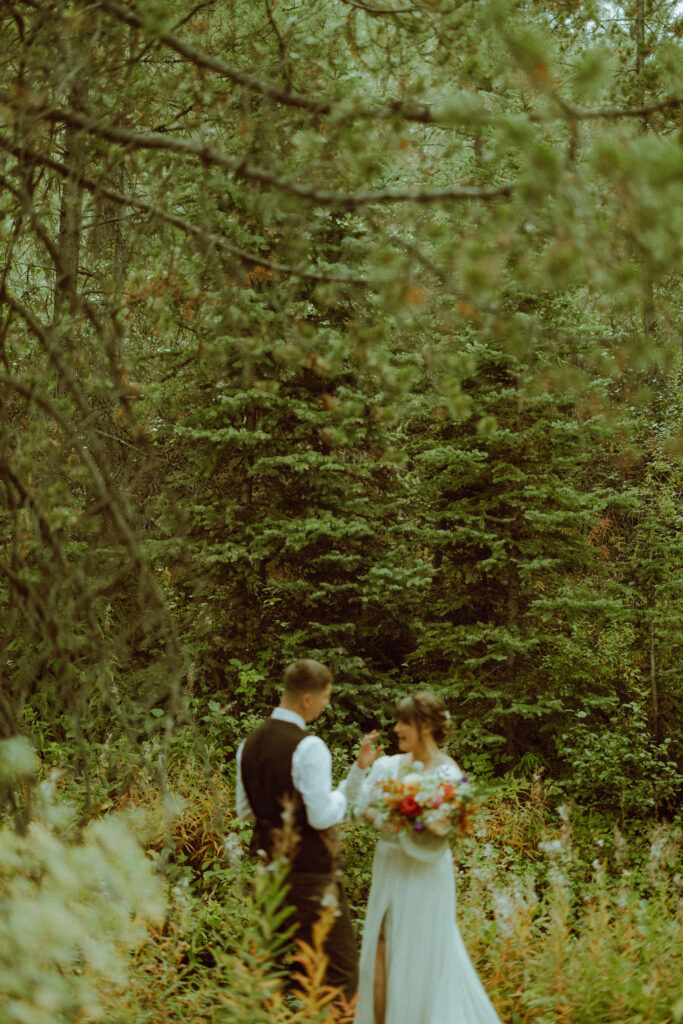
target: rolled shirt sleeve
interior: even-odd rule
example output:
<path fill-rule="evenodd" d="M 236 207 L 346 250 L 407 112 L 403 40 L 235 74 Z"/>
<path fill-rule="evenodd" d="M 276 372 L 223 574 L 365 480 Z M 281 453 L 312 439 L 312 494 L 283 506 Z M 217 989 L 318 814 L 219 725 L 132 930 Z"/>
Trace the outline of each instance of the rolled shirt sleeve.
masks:
<path fill-rule="evenodd" d="M 316 830 L 323 830 L 342 821 L 349 806 L 354 804 L 367 771 L 360 769 L 354 764 L 348 775 L 337 788 L 333 790 L 332 771 L 332 756 L 324 742 L 316 736 L 306 735 L 297 747 L 292 758 L 292 782 L 301 795 L 307 814 L 308 823 Z M 243 740 L 236 753 L 236 812 L 239 817 L 248 821 L 254 821 L 254 813 L 247 796 L 242 777 L 241 762 L 244 745 Z"/>
<path fill-rule="evenodd" d="M 236 812 L 239 817 L 248 820 L 254 821 L 254 814 L 248 799 L 242 778 L 241 763 L 242 756 L 245 740 L 239 746 L 236 755 L 237 770 L 236 777 Z"/>
<path fill-rule="evenodd" d="M 316 830 L 323 830 L 339 823 L 344 819 L 349 803 L 353 801 L 364 775 L 363 771 L 354 765 L 346 779 L 337 788 L 333 790 L 332 773 L 332 759 L 331 754 L 324 742 L 319 738 L 311 735 L 304 738 L 295 750 L 292 760 L 292 779 L 295 787 L 301 795 L 305 806 L 309 825 Z"/>

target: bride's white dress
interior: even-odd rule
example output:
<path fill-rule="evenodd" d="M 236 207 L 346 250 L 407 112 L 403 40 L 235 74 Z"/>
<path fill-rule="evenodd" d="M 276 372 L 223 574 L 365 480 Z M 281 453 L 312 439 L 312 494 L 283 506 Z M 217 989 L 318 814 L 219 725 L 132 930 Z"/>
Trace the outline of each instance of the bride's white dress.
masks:
<path fill-rule="evenodd" d="M 386 1007 L 385 1024 L 501 1024 L 473 966 L 456 924 L 455 887 L 451 851 L 446 844 L 440 844 L 429 860 L 421 860 L 406 853 L 397 839 L 378 840 L 373 865 L 373 873 L 360 958 L 358 1001 L 354 1024 L 375 1024 L 373 1009 L 373 987 L 377 943 L 383 921 L 386 946 Z M 396 778 L 404 762 L 402 755 L 378 757 L 364 782 L 355 806 L 356 813 L 361 813 L 377 795 L 376 786 L 388 778 Z M 461 773 L 452 763 L 433 769 L 445 781 L 460 781 Z"/>

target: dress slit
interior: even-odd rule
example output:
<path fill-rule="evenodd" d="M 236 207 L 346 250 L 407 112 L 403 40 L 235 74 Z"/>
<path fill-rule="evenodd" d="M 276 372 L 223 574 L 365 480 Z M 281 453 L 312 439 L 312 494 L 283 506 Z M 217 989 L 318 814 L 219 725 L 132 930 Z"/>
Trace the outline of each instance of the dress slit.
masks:
<path fill-rule="evenodd" d="M 373 982 L 373 1008 L 374 1024 L 385 1024 L 386 1018 L 387 958 L 386 925 L 389 912 L 387 908 L 381 920 L 375 948 L 375 969 Z"/>

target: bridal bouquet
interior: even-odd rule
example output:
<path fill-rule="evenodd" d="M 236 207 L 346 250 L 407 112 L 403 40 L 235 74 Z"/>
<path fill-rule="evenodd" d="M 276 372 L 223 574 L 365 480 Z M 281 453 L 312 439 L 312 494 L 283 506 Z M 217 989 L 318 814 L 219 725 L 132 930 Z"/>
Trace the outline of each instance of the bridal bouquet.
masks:
<path fill-rule="evenodd" d="M 382 834 L 400 836 L 406 833 L 421 833 L 452 840 L 472 831 L 471 818 L 474 808 L 472 789 L 465 774 L 457 782 L 440 779 L 435 773 L 423 772 L 421 763 L 415 762 L 408 773 L 395 778 L 386 779 L 376 785 L 376 795 L 362 815 L 366 821 Z"/>

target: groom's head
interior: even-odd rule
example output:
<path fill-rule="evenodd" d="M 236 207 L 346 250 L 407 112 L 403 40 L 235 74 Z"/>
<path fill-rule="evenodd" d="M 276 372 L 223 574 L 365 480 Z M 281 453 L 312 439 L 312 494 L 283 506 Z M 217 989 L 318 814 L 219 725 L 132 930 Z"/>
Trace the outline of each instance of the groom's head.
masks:
<path fill-rule="evenodd" d="M 333 678 L 329 668 L 314 659 L 300 659 L 288 665 L 283 674 L 283 693 L 282 704 L 300 714 L 305 722 L 312 722 L 319 716 L 329 702 Z"/>

